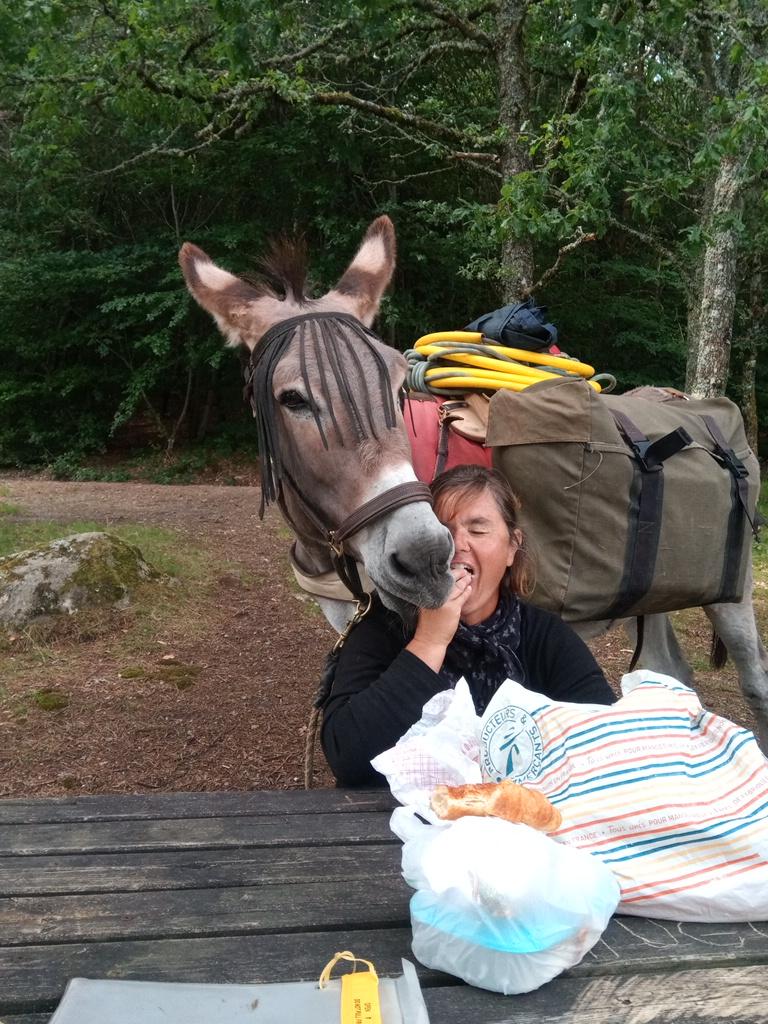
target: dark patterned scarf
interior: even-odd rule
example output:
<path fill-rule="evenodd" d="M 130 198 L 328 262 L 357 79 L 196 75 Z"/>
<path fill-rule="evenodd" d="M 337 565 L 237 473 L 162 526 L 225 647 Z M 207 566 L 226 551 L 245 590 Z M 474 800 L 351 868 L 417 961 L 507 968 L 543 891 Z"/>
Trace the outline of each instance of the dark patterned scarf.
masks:
<path fill-rule="evenodd" d="M 460 623 L 456 633 L 447 650 L 444 665 L 439 675 L 453 685 L 463 676 L 468 682 L 477 713 L 482 714 L 499 686 L 509 677 L 525 686 L 525 673 L 517 654 L 520 641 L 521 612 L 519 599 L 515 596 L 502 595 L 495 612 L 483 622 L 470 626 Z"/>

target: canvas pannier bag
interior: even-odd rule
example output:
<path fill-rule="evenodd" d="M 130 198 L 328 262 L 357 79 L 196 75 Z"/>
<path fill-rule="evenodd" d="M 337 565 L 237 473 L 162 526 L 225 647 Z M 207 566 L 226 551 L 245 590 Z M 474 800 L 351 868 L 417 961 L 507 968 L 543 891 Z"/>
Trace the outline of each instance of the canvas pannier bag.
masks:
<path fill-rule="evenodd" d="M 521 522 L 538 565 L 532 602 L 573 622 L 663 612 L 681 608 L 741 599 L 750 549 L 750 534 L 759 487 L 759 465 L 747 442 L 739 409 L 727 399 L 656 401 L 637 396 L 598 395 L 584 380 L 543 381 L 517 394 L 499 390 L 490 402 L 487 444 L 493 448 L 493 465 L 502 472 L 522 501 Z"/>

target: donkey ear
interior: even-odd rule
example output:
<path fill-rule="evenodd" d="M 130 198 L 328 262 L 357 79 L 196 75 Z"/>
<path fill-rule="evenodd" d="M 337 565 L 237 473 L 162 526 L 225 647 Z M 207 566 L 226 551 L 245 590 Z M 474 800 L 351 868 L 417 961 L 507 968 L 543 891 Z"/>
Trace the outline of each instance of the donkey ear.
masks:
<path fill-rule="evenodd" d="M 216 265 L 204 251 L 191 243 L 185 241 L 179 253 L 179 261 L 188 289 L 197 302 L 213 317 L 231 347 L 244 343 L 251 349 L 268 325 L 268 310 L 260 308 L 264 305 L 274 305 L 277 301 L 274 296 L 265 296 L 264 291 L 258 289 Z"/>
<path fill-rule="evenodd" d="M 390 218 L 385 215 L 374 220 L 368 229 L 354 258 L 334 288 L 324 298 L 323 302 L 330 300 L 348 310 L 367 326 L 371 325 L 378 311 L 381 298 L 391 279 L 395 267 L 396 253 L 395 230 Z"/>

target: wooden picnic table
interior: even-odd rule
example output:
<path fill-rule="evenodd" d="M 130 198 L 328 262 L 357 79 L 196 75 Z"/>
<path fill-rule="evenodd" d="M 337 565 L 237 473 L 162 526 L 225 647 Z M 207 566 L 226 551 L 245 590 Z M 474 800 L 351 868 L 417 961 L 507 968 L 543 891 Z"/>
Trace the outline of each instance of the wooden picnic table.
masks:
<path fill-rule="evenodd" d="M 410 959 L 409 889 L 400 876 L 400 845 L 387 826 L 393 801 L 386 791 L 321 790 L 305 792 L 170 794 L 0 801 L 0 1019 L 6 1024 L 47 1023 L 71 977 L 246 983 L 315 979 L 334 952 L 346 949 L 373 961 L 383 976 L 401 974 L 401 958 Z M 601 940 L 579 965 L 531 994 L 505 997 L 465 985 L 454 978 L 417 966 L 432 1024 L 588 1024 L 664 1022 L 768 1022 L 768 924 L 685 924 L 615 916 Z"/>

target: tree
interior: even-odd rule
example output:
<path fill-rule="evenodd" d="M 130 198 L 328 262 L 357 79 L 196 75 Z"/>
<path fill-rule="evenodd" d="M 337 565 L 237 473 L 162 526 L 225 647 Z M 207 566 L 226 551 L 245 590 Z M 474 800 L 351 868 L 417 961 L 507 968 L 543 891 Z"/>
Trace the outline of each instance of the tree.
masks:
<path fill-rule="evenodd" d="M 352 239 L 373 212 L 388 212 L 398 224 L 400 258 L 394 294 L 384 303 L 381 333 L 403 346 L 428 329 L 459 327 L 504 299 L 534 293 L 552 305 L 568 348 L 617 373 L 625 385 L 649 381 L 683 385 L 687 342 L 698 378 L 712 338 L 723 339 L 749 266 L 764 266 L 765 236 L 751 207 L 764 201 L 765 75 L 763 10 L 751 0 L 669 0 L 660 6 L 613 0 L 598 11 L 586 0 L 380 0 L 362 5 L 346 0 L 193 4 L 188 0 L 30 1 L 23 14 L 5 14 L 6 66 L 1 81 L 0 243 L 6 251 L 0 354 L 9 373 L 0 394 L 1 458 L 49 458 L 70 444 L 75 451 L 104 444 L 118 424 L 147 409 L 164 446 L 202 432 L 216 415 L 214 395 L 236 387 L 237 361 L 223 358 L 211 325 L 189 307 L 174 261 L 180 240 L 195 239 L 239 273 L 255 263 L 271 234 L 305 228 L 320 280 L 335 280 Z M 88 408 L 93 422 L 75 438 L 64 422 L 70 408 Z M 723 361 L 709 376 L 721 388 Z"/>
<path fill-rule="evenodd" d="M 505 185 L 505 200 L 518 219 L 518 231 L 534 221 L 536 208 L 547 212 L 540 218 L 539 239 L 563 234 L 569 226 L 585 225 L 602 236 L 610 230 L 620 231 L 647 245 L 680 281 L 686 292 L 688 357 L 687 389 L 700 397 L 724 392 L 726 383 L 735 297 L 744 273 L 737 260 L 744 230 L 742 214 L 744 192 L 765 173 L 765 143 L 768 121 L 765 7 L 751 2 L 672 0 L 662 5 L 617 4 L 610 18 L 590 18 L 578 2 L 563 9 L 564 34 L 571 39 L 583 83 L 579 108 L 543 123 L 531 138 L 531 150 L 538 155 L 530 175 L 518 175 Z"/>

